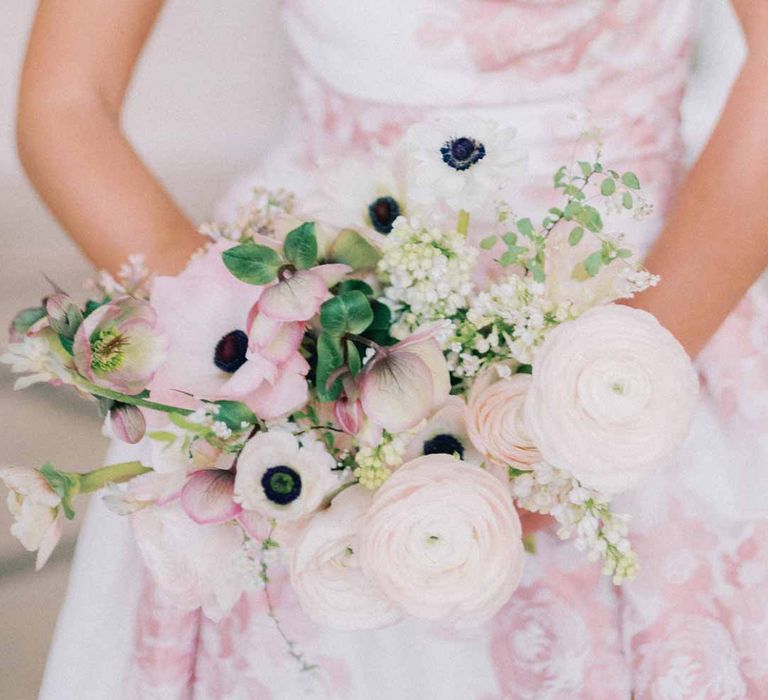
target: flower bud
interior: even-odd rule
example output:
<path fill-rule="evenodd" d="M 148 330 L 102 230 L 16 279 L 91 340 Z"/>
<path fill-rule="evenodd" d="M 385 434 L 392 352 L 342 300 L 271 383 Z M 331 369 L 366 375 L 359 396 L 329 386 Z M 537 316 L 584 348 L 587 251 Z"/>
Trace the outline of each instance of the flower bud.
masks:
<path fill-rule="evenodd" d="M 56 333 L 69 338 L 73 338 L 77 329 L 83 321 L 83 315 L 81 310 L 66 293 L 58 292 L 47 297 L 44 302 L 45 309 L 49 322 L 50 326 Z"/>
<path fill-rule="evenodd" d="M 110 424 L 115 437 L 126 443 L 133 444 L 137 443 L 141 440 L 145 433 L 146 427 L 146 421 L 143 413 L 138 407 L 126 404 L 116 403 L 111 408 L 109 412 Z"/>

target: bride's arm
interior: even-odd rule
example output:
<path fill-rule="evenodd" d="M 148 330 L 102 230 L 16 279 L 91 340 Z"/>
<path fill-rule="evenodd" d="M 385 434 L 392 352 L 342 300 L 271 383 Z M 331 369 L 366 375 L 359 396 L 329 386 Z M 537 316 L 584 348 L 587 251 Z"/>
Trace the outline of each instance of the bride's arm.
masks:
<path fill-rule="evenodd" d="M 105 2 L 101 0 L 40 0 L 21 80 L 17 128 L 17 140 L 20 158 L 32 182 L 57 219 L 96 266 L 114 270 L 132 253 L 143 252 L 151 269 L 160 272 L 177 272 L 201 241 L 194 227 L 137 155 L 121 131 L 120 116 L 125 94 L 138 56 L 161 7 L 163 0 L 131 0 L 127 2 Z"/>
<path fill-rule="evenodd" d="M 680 191 L 662 234 L 647 259 L 648 268 L 662 276 L 662 284 L 638 296 L 632 303 L 651 312 L 676 335 L 691 354 L 696 355 L 768 264 L 768 39 L 768 3 L 763 0 L 733 0 L 747 38 L 748 56 L 713 135 Z"/>

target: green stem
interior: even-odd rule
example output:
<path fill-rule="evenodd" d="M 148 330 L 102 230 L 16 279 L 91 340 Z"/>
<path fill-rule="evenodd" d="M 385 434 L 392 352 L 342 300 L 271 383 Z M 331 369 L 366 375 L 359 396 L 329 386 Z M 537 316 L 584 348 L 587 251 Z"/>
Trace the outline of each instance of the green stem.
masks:
<path fill-rule="evenodd" d="M 468 233 L 470 215 L 468 211 L 461 209 L 458 214 L 457 228 L 457 232 L 466 237 Z"/>
<path fill-rule="evenodd" d="M 81 378 L 77 383 L 78 387 L 93 395 L 114 400 L 118 402 L 168 413 L 173 413 L 183 415 L 188 415 L 194 412 L 190 409 L 182 408 L 151 401 L 137 396 L 131 396 L 96 385 Z"/>
<path fill-rule="evenodd" d="M 77 475 L 79 478 L 79 493 L 89 493 L 101 489 L 107 482 L 120 483 L 130 480 L 135 477 L 153 470 L 145 466 L 138 461 L 131 461 L 106 466 L 95 470 Z"/>

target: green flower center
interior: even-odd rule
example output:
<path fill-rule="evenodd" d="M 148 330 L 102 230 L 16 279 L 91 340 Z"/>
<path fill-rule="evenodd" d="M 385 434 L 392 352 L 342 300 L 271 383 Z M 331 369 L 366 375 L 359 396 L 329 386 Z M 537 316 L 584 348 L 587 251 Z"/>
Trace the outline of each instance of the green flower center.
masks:
<path fill-rule="evenodd" d="M 127 344 L 127 339 L 114 325 L 94 331 L 90 339 L 92 356 L 91 367 L 96 373 L 108 373 L 119 369 L 125 359 L 124 348 Z"/>

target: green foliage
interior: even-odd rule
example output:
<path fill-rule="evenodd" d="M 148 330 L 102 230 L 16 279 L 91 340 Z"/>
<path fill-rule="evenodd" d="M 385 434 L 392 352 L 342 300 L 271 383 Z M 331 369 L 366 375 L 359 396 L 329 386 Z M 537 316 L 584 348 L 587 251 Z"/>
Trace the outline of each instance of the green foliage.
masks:
<path fill-rule="evenodd" d="M 17 334 L 24 335 L 29 329 L 29 328 L 46 315 L 45 309 L 42 307 L 25 308 L 17 314 L 12 321 L 12 327 Z"/>
<path fill-rule="evenodd" d="M 72 500 L 79 492 L 79 479 L 78 475 L 59 472 L 51 463 L 47 463 L 38 470 L 53 491 L 60 497 L 62 509 L 66 518 L 70 520 L 74 519 L 75 513 L 72 507 Z"/>
<path fill-rule="evenodd" d="M 479 244 L 481 249 L 486 250 L 490 250 L 496 245 L 498 238 L 496 235 L 492 235 L 482 239 Z"/>
<path fill-rule="evenodd" d="M 274 280 L 283 262 L 279 254 L 270 247 L 249 242 L 226 250 L 222 254 L 223 261 L 228 270 L 238 279 L 249 284 L 264 285 Z"/>
<path fill-rule="evenodd" d="M 637 190 L 640 189 L 640 183 L 638 177 L 632 172 L 625 172 L 621 177 L 622 183 L 631 189 Z"/>
<path fill-rule="evenodd" d="M 381 257 L 381 253 L 367 240 L 359 233 L 352 229 L 344 229 L 338 235 L 333 244 L 329 253 L 329 262 L 333 262 L 347 264 L 355 270 L 369 269 L 375 267 Z"/>
<path fill-rule="evenodd" d="M 616 190 L 616 183 L 614 179 L 608 177 L 604 179 L 601 185 L 601 194 L 606 197 L 614 194 Z"/>
<path fill-rule="evenodd" d="M 307 269 L 313 267 L 317 262 L 318 248 L 314 222 L 305 222 L 302 225 L 288 233 L 284 242 L 284 252 L 286 259 L 298 269 Z"/>
<path fill-rule="evenodd" d="M 329 385 L 331 376 L 344 365 L 344 355 L 340 336 L 324 332 L 318 336 L 317 348 L 316 389 L 321 401 L 335 401 L 341 393 L 342 384 L 338 378 Z"/>
<path fill-rule="evenodd" d="M 338 286 L 337 293 L 342 293 L 356 290 L 361 292 L 368 297 L 374 297 L 374 290 L 365 282 L 358 279 L 349 279 L 341 282 Z"/>
<path fill-rule="evenodd" d="M 238 401 L 224 400 L 219 400 L 211 403 L 219 407 L 216 415 L 216 419 L 226 424 L 228 428 L 234 431 L 241 431 L 243 422 L 251 425 L 258 424 L 258 417 L 243 403 Z"/>
<path fill-rule="evenodd" d="M 359 350 L 352 340 L 346 340 L 346 345 L 345 349 L 346 353 L 346 364 L 352 376 L 357 376 L 360 372 L 362 368 L 362 362 Z"/>
<path fill-rule="evenodd" d="M 324 331 L 334 335 L 341 335 L 345 333 L 359 334 L 366 330 L 374 318 L 369 299 L 360 290 L 352 290 L 333 297 L 322 304 L 320 311 L 320 321 Z"/>
<path fill-rule="evenodd" d="M 578 226 L 573 228 L 569 236 L 569 243 L 572 247 L 578 245 L 583 238 L 584 234 L 584 227 Z"/>

